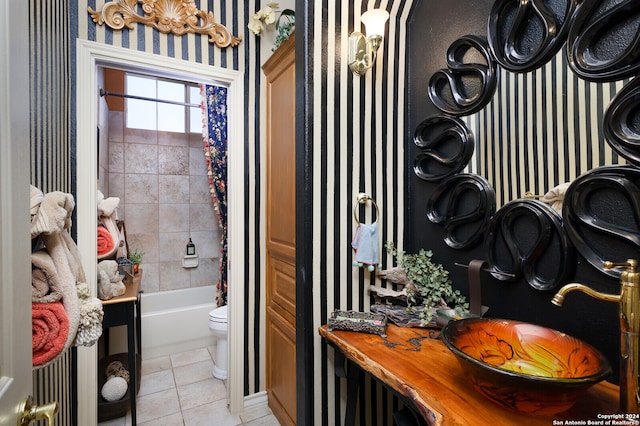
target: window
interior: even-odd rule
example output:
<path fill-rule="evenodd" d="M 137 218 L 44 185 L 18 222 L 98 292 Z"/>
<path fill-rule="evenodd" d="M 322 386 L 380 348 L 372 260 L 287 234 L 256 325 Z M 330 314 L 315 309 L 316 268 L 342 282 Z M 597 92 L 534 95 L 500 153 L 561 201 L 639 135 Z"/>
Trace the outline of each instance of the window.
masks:
<path fill-rule="evenodd" d="M 130 97 L 126 97 L 126 126 L 132 128 L 183 133 L 187 132 L 202 133 L 202 115 L 200 107 L 200 90 L 197 85 L 126 73 L 126 94 Z"/>

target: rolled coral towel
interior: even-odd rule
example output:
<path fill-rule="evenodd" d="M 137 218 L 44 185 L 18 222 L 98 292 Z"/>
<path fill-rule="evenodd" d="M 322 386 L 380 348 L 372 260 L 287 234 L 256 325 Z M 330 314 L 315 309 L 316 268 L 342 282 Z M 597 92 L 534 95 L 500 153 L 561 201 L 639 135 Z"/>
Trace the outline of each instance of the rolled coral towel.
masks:
<path fill-rule="evenodd" d="M 97 253 L 98 259 L 104 258 L 113 255 L 117 248 L 117 247 L 110 232 L 105 226 L 99 225 L 97 228 Z"/>
<path fill-rule="evenodd" d="M 64 350 L 69 331 L 69 321 L 64 307 L 61 302 L 54 302 L 52 303 L 32 303 L 32 336 L 33 366 L 43 366 L 52 361 Z"/>
<path fill-rule="evenodd" d="M 60 301 L 63 296 L 59 277 L 54 263 L 49 254 L 46 250 L 40 250 L 31 254 L 32 270 L 32 302 L 43 303 L 48 303 Z"/>
<path fill-rule="evenodd" d="M 100 240 L 101 236 L 99 230 L 98 239 L 99 246 L 98 251 L 98 259 L 110 258 L 117 254 L 116 252 L 120 243 L 120 232 L 117 226 L 117 208 L 121 198 L 115 197 L 104 198 L 102 192 L 98 191 L 97 198 L 97 206 L 98 224 L 106 229 L 109 233 L 113 244 L 113 249 L 109 243 L 109 251 L 100 252 Z"/>

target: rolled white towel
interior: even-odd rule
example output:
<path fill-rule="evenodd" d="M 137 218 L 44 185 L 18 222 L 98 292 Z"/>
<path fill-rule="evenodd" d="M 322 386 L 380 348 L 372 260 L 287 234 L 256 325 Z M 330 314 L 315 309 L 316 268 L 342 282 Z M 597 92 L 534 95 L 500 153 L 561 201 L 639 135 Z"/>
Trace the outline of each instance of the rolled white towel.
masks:
<path fill-rule="evenodd" d="M 49 303 L 61 300 L 63 296 L 63 291 L 55 264 L 46 250 L 39 250 L 31 254 L 32 268 L 32 302 L 41 303 Z"/>
<path fill-rule="evenodd" d="M 71 214 L 75 206 L 74 197 L 70 194 L 56 191 L 45 194 L 43 199 L 31 223 L 31 239 L 41 234 L 45 234 L 49 235 L 58 233 L 71 228 Z"/>
<path fill-rule="evenodd" d="M 113 216 L 118 206 L 120 201 L 120 197 L 112 197 L 104 198 L 104 195 L 98 190 L 97 201 L 97 209 L 98 217 L 109 217 Z"/>
<path fill-rule="evenodd" d="M 564 197 L 566 192 L 570 185 L 570 183 L 563 183 L 548 191 L 540 200 L 550 205 L 558 214 L 562 215 L 562 209 Z"/>
<path fill-rule="evenodd" d="M 38 188 L 32 185 L 30 187 L 30 214 L 32 219 L 36 214 L 43 200 L 44 196 L 42 191 Z"/>

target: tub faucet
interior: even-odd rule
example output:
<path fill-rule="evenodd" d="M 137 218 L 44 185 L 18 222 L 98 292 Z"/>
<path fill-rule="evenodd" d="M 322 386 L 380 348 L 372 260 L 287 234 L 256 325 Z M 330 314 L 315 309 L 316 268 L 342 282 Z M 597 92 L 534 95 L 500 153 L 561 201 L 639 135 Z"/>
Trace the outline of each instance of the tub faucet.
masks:
<path fill-rule="evenodd" d="M 566 294 L 572 291 L 580 291 L 599 300 L 619 302 L 619 315 L 621 335 L 620 382 L 620 410 L 624 413 L 640 413 L 640 392 L 639 379 L 640 357 L 640 273 L 636 271 L 639 261 L 629 258 L 626 262 L 618 263 L 607 261 L 603 264 L 605 269 L 621 267 L 627 268 L 620 274 L 621 290 L 620 294 L 607 294 L 596 291 L 582 284 L 572 283 L 563 286 L 552 299 L 552 303 L 558 306 L 562 306 Z"/>

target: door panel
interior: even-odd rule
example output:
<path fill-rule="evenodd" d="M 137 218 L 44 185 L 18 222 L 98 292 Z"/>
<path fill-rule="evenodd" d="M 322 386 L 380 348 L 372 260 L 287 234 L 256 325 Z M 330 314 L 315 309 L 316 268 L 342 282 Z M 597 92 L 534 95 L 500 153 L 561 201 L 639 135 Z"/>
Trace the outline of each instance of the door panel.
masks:
<path fill-rule="evenodd" d="M 283 425 L 290 425 L 295 424 L 296 412 L 296 382 L 295 329 L 291 327 L 290 322 L 273 311 L 270 311 L 270 320 L 268 324 L 269 328 L 267 332 L 271 346 L 279 350 L 273 351 L 268 364 L 270 381 L 269 404 L 274 414 Z"/>
<path fill-rule="evenodd" d="M 285 317 L 291 324 L 295 324 L 295 290 L 295 264 L 280 260 L 275 256 L 270 257 L 269 281 L 272 285 L 267 296 L 269 298 L 267 302 L 270 308 L 277 311 L 281 316 Z M 295 335 L 292 337 L 295 339 Z"/>
<path fill-rule="evenodd" d="M 32 393 L 31 288 L 29 201 L 29 87 L 28 74 L 29 65 L 28 2 L 21 0 L 11 0 L 4 2 L 0 16 L 0 44 L 10 50 L 0 56 L 0 89 L 3 99 L 0 103 L 0 424 L 17 425 L 19 404 Z"/>
<path fill-rule="evenodd" d="M 296 337 L 295 320 L 296 307 L 295 222 L 295 87 L 294 38 L 290 37 L 272 56 L 263 67 L 267 80 L 266 97 L 267 101 L 266 177 L 266 384 L 270 407 L 282 425 L 294 425 L 296 417 Z"/>

